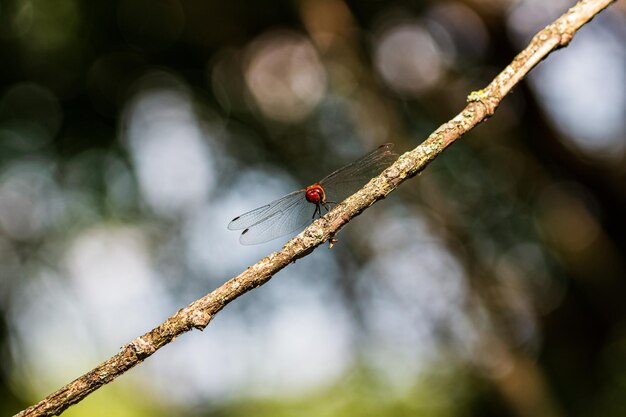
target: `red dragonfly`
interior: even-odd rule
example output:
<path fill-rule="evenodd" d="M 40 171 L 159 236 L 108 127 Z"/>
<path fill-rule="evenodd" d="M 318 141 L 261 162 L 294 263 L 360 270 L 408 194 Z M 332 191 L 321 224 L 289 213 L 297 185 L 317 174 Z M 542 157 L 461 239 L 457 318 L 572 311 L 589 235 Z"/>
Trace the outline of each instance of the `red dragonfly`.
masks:
<path fill-rule="evenodd" d="M 291 193 L 277 200 L 234 218 L 228 225 L 229 230 L 243 230 L 239 242 L 244 245 L 252 245 L 266 242 L 296 231 L 314 220 L 316 216 L 321 217 L 323 207 L 328 213 L 330 204 L 337 204 L 360 189 L 373 177 L 379 174 L 394 162 L 399 156 L 392 151 L 394 145 L 388 143 L 381 146 L 357 160 L 335 171 L 319 181 L 305 188 Z"/>

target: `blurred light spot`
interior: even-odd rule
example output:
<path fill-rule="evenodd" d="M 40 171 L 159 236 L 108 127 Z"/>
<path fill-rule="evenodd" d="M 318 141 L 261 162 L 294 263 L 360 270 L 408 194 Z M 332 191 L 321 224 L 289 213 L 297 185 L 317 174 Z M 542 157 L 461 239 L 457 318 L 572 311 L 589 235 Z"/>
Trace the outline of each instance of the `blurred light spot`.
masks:
<path fill-rule="evenodd" d="M 29 151 L 37 149 L 48 143 L 58 133 L 62 120 L 62 111 L 56 96 L 47 89 L 35 84 L 25 83 L 12 86 L 0 99 L 0 136 L 3 140 L 3 144 L 8 145 L 17 150 Z"/>
<path fill-rule="evenodd" d="M 286 122 L 295 122 L 304 119 L 324 96 L 326 87 L 326 74 L 314 48 L 308 40 L 292 32 L 280 31 L 266 34 L 255 41 L 248 47 L 248 64 L 245 70 L 245 76 L 248 87 L 263 114 L 273 119 Z"/>
<path fill-rule="evenodd" d="M 301 394 L 324 385 L 337 378 L 349 363 L 350 356 L 348 347 L 349 325 L 347 318 L 333 301 L 326 296 L 327 303 L 321 303 L 311 297 L 299 295 L 299 299 L 281 303 L 280 308 L 267 323 L 266 336 L 260 339 L 267 341 L 257 353 L 260 365 L 260 374 L 254 388 L 257 394 L 273 396 L 284 394 Z M 288 296 L 293 297 L 293 289 Z M 274 381 L 270 386 L 266 381 Z"/>
<path fill-rule="evenodd" d="M 95 327 L 96 335 L 114 343 L 124 343 L 135 337 L 146 329 L 146 323 L 155 323 L 169 311 L 168 298 L 162 293 L 149 249 L 148 238 L 141 229 L 123 225 L 101 225 L 90 229 L 85 230 L 70 243 L 63 260 L 70 279 L 72 294 L 82 306 L 80 310 L 88 313 L 88 322 Z"/>
<path fill-rule="evenodd" d="M 12 239 L 25 240 L 39 237 L 58 215 L 55 209 L 55 202 L 58 198 L 56 188 L 50 177 L 50 167 L 44 163 L 24 163 L 14 165 L 5 171 L 0 177 L 0 226 Z"/>
<path fill-rule="evenodd" d="M 514 7 L 510 9 L 507 23 L 519 46 L 525 46 L 536 32 L 542 29 L 565 11 L 572 6 L 572 2 L 568 0 L 553 0 L 549 1 L 539 0 L 522 0 L 514 3 Z"/>
<path fill-rule="evenodd" d="M 446 346 L 466 346 L 467 352 L 474 352 L 475 330 L 466 317 L 465 305 L 468 295 L 463 273 L 460 266 L 447 250 L 429 231 L 425 223 L 419 218 L 382 217 L 364 226 L 369 232 L 370 242 L 378 255 L 366 267 L 359 279 L 360 294 L 368 308 L 363 312 L 374 341 L 369 348 L 368 354 L 374 362 L 379 364 L 382 372 L 388 375 L 390 379 L 401 383 L 423 371 L 437 353 L 441 342 L 440 335 L 445 334 Z"/>
<path fill-rule="evenodd" d="M 549 64 L 541 65 L 531 73 L 529 79 L 546 112 L 553 120 L 557 128 L 563 133 L 571 146 L 593 157 L 611 158 L 620 160 L 626 148 L 626 88 L 622 88 L 626 83 L 626 50 L 622 44 L 604 32 L 593 28 L 587 28 L 565 50 L 550 57 Z"/>
<path fill-rule="evenodd" d="M 338 41 L 337 37 L 347 38 L 351 37 L 356 27 L 349 9 L 345 2 L 341 0 L 308 0 L 300 3 L 302 17 L 305 25 L 319 47 L 325 49 L 331 46 Z"/>
<path fill-rule="evenodd" d="M 177 0 L 135 0 L 120 2 L 117 11 L 119 28 L 129 43 L 149 51 L 157 51 L 169 46 L 180 37 L 183 32 L 185 24 L 184 10 Z"/>
<path fill-rule="evenodd" d="M 128 144 L 135 164 L 141 190 L 146 200 L 154 210 L 163 215 L 173 215 L 199 205 L 205 200 L 214 184 L 213 162 L 205 141 L 205 133 L 202 128 L 202 121 L 198 119 L 192 107 L 191 98 L 186 86 L 172 76 L 162 73 L 154 73 L 143 78 L 136 87 L 137 92 L 126 111 Z"/>
<path fill-rule="evenodd" d="M 376 40 L 375 49 L 375 67 L 389 87 L 401 93 L 410 94 L 420 94 L 425 90 L 434 86 L 443 74 L 444 67 L 440 50 L 427 30 L 418 23 L 404 22 L 387 27 L 381 31 Z"/>
<path fill-rule="evenodd" d="M 488 46 L 489 38 L 487 30 L 480 16 L 470 8 L 461 2 L 448 2 L 444 3 L 437 3 L 427 12 L 428 26 L 432 29 L 437 28 L 437 30 L 446 34 L 450 42 L 446 43 L 440 41 L 439 36 L 437 38 L 442 48 L 448 56 L 457 59 L 480 59 L 484 54 Z M 435 37 L 440 32 L 434 32 Z"/>
<path fill-rule="evenodd" d="M 128 227 L 119 226 L 109 227 L 104 226 L 86 230 L 71 243 L 65 257 L 65 261 L 77 295 L 84 303 L 101 312 L 110 311 L 115 307 L 119 307 L 122 300 L 138 299 L 152 282 L 151 262 L 147 249 L 147 242 L 140 230 Z"/>
<path fill-rule="evenodd" d="M 580 187 L 569 184 L 551 185 L 543 190 L 538 200 L 539 225 L 550 242 L 563 250 L 573 253 L 579 252 L 587 248 L 598 236 L 600 229 L 597 221 L 584 202 L 584 198 L 588 196 L 583 193 Z"/>
<path fill-rule="evenodd" d="M 28 47 L 42 51 L 54 51 L 64 47 L 72 41 L 78 27 L 79 15 L 79 9 L 75 0 L 61 0 L 53 3 L 37 1 L 20 0 L 17 13 L 13 20 L 13 28 L 21 37 Z"/>
<path fill-rule="evenodd" d="M 31 28 L 33 23 L 34 15 L 34 9 L 33 5 L 31 1 L 26 0 L 19 3 L 16 8 L 16 12 L 11 22 L 11 28 L 13 33 L 19 37 L 25 35 Z"/>
<path fill-rule="evenodd" d="M 546 260 L 547 256 L 543 251 L 543 247 L 533 242 L 523 242 L 514 246 L 499 257 L 495 270 L 501 286 L 509 288 L 508 297 L 516 299 L 511 301 L 503 295 L 498 294 L 496 302 L 503 310 L 511 311 L 505 315 L 509 317 L 517 316 L 519 327 L 515 333 L 520 343 L 536 342 L 537 331 L 533 316 L 533 310 L 540 314 L 546 314 L 558 306 L 565 292 L 564 283 L 558 280 L 550 270 Z M 520 319 L 526 316 L 526 324 Z"/>

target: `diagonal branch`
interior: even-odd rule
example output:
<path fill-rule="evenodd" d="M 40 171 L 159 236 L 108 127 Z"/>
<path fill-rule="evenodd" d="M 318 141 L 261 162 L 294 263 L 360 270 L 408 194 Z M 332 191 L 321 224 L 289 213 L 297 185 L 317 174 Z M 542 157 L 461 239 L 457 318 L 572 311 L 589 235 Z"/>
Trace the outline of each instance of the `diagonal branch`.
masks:
<path fill-rule="evenodd" d="M 210 293 L 177 312 L 157 327 L 122 347 L 119 353 L 38 403 L 19 413 L 14 417 L 54 416 L 61 413 L 70 406 L 79 402 L 93 391 L 110 382 L 145 359 L 180 335 L 194 329 L 204 329 L 213 317 L 229 303 L 249 291 L 264 284 L 276 273 L 294 261 L 312 252 L 315 248 L 329 239 L 348 222 L 377 201 L 384 198 L 403 182 L 421 171 L 449 145 L 494 113 L 504 96 L 510 92 L 532 68 L 553 51 L 567 45 L 573 37 L 576 31 L 615 0 L 585 0 L 578 3 L 553 23 L 537 33 L 528 46 L 484 89 L 470 93 L 466 107 L 450 121 L 442 125 L 415 149 L 402 155 L 394 164 L 356 193 L 288 242 L 280 251 L 272 253 Z"/>

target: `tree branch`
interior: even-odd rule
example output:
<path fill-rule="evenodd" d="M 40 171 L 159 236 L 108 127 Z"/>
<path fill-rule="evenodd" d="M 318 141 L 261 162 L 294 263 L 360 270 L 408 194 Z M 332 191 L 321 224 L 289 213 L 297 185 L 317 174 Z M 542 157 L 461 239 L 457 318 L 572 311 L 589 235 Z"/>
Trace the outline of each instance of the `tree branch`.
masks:
<path fill-rule="evenodd" d="M 93 391 L 110 382 L 145 359 L 180 335 L 193 329 L 204 329 L 213 317 L 229 303 L 249 291 L 264 284 L 276 273 L 294 261 L 312 252 L 315 248 L 329 239 L 349 221 L 377 201 L 384 198 L 403 182 L 421 171 L 448 146 L 477 125 L 492 115 L 505 95 L 522 80 L 529 71 L 554 50 L 565 46 L 570 42 L 577 30 L 616 0 L 586 0 L 578 3 L 553 23 L 535 35 L 530 44 L 484 89 L 469 94 L 467 106 L 454 118 L 441 126 L 415 149 L 402 155 L 394 164 L 356 193 L 288 242 L 280 251 L 272 253 L 210 293 L 177 312 L 157 327 L 122 347 L 120 352 L 111 358 L 36 404 L 19 413 L 14 417 L 57 416 L 70 406 L 79 402 Z"/>

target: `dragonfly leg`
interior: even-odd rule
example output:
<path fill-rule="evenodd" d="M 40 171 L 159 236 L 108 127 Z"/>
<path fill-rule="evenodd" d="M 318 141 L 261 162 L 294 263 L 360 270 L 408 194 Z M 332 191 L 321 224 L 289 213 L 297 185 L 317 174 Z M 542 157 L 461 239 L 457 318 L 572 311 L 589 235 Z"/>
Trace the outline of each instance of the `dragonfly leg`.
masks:
<path fill-rule="evenodd" d="M 316 207 L 312 217 L 313 221 L 314 220 L 316 215 L 320 215 L 318 216 L 321 217 L 321 213 L 320 204 L 316 204 Z"/>

